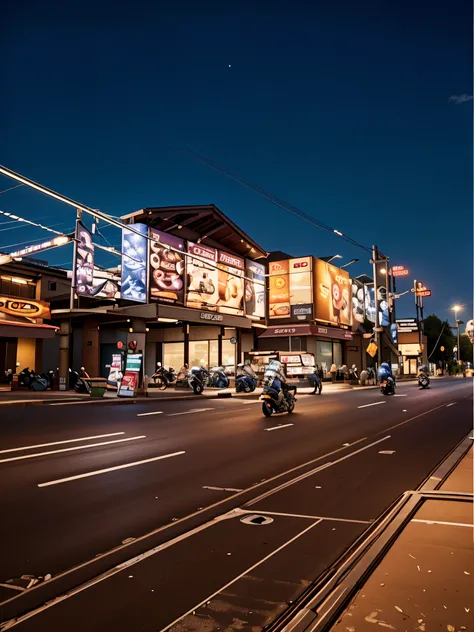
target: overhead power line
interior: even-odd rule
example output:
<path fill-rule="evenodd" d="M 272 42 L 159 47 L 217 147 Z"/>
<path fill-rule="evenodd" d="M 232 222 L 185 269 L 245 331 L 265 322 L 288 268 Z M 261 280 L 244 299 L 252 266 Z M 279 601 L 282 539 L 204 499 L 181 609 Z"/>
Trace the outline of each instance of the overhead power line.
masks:
<path fill-rule="evenodd" d="M 360 243 L 338 230 L 324 223 L 295 206 L 276 196 L 258 185 L 252 181 L 240 175 L 236 172 L 216 161 L 202 152 L 190 146 L 187 149 L 179 147 L 171 146 L 175 149 L 234 181 L 251 190 L 270 202 L 311 225 L 322 230 L 333 234 L 347 242 L 362 249 L 367 252 L 372 253 L 372 249 Z"/>

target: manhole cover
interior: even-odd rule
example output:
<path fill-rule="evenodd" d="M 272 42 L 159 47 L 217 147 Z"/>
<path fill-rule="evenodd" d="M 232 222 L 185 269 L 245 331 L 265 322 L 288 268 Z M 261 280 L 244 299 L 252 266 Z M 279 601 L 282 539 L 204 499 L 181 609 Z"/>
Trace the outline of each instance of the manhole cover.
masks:
<path fill-rule="evenodd" d="M 266 516 L 255 514 L 251 514 L 253 515 L 248 515 L 240 519 L 244 524 L 257 525 L 267 525 L 273 522 L 273 518 Z"/>

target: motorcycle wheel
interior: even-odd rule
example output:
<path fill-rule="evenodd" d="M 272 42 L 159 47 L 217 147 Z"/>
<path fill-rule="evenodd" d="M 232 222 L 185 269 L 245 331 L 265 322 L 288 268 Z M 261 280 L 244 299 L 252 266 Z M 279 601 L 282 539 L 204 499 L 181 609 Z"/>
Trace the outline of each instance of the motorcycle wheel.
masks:
<path fill-rule="evenodd" d="M 202 384 L 198 382 L 194 382 L 192 386 L 192 388 L 195 394 L 198 395 L 202 394 L 204 388 Z"/>
<path fill-rule="evenodd" d="M 271 406 L 265 402 L 263 402 L 262 405 L 262 411 L 265 417 L 270 418 L 273 412 L 273 411 Z"/>
<path fill-rule="evenodd" d="M 163 378 L 159 377 L 158 377 L 156 381 L 157 387 L 160 390 L 166 390 L 167 387 L 167 383 L 166 382 Z"/>
<path fill-rule="evenodd" d="M 220 383 L 221 388 L 225 389 L 229 387 L 229 379 L 226 377 L 221 379 L 221 385 Z"/>
<path fill-rule="evenodd" d="M 292 399 L 288 402 L 287 407 L 288 405 L 287 411 L 289 414 L 293 413 L 295 406 L 295 401 L 296 400 Z"/>

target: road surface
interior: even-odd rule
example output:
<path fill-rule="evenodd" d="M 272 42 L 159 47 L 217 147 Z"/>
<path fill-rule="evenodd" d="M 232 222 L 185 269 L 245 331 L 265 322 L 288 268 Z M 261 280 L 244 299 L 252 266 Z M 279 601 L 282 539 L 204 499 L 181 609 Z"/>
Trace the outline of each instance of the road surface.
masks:
<path fill-rule="evenodd" d="M 24 615 L 13 626 L 20 631 L 47 630 L 82 630 L 169 630 L 179 631 L 258 630 L 273 621 L 313 581 L 341 556 L 404 491 L 416 488 L 456 444 L 472 429 L 472 380 L 439 379 L 425 392 L 412 383 L 400 384 L 395 397 L 385 398 L 375 389 L 299 396 L 294 414 L 264 418 L 257 398 L 139 403 L 131 405 L 75 404 L 71 402 L 27 408 L 1 408 L 0 491 L 2 502 L 0 573 L 0 622 Z M 52 578 L 26 591 L 5 587 L 5 581 L 25 575 Z M 40 605 L 68 591 L 69 597 L 46 607 Z"/>

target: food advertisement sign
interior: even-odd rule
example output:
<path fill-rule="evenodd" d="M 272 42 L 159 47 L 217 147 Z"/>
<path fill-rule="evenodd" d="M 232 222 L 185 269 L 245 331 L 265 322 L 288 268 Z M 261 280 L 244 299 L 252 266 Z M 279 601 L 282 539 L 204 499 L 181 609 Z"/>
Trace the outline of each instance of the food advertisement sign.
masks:
<path fill-rule="evenodd" d="M 92 242 L 92 236 L 90 232 L 81 222 L 77 222 L 76 235 L 76 249 L 75 276 L 76 294 L 84 296 L 93 296 L 94 251 L 94 246 Z"/>
<path fill-rule="evenodd" d="M 112 300 L 120 298 L 120 277 L 112 273 L 105 270 L 101 270 L 98 268 L 94 268 L 93 281 L 93 288 L 92 295 L 96 298 L 104 298 Z"/>
<path fill-rule="evenodd" d="M 265 267 L 261 264 L 246 259 L 245 264 L 245 273 L 246 277 L 245 284 L 245 313 L 248 315 L 263 318 L 265 317 Z"/>
<path fill-rule="evenodd" d="M 244 259 L 223 251 L 218 251 L 218 312 L 225 313 L 241 316 L 244 314 L 244 278 L 245 266 Z"/>
<path fill-rule="evenodd" d="M 315 319 L 337 325 L 352 325 L 351 287 L 351 281 L 347 272 L 319 259 L 314 259 L 314 288 L 315 310 Z"/>
<path fill-rule="evenodd" d="M 142 354 L 132 354 L 128 353 L 126 357 L 124 374 L 121 381 L 118 396 L 133 397 L 137 388 L 138 388 L 140 371 L 142 362 Z"/>
<path fill-rule="evenodd" d="M 187 247 L 188 255 L 186 263 L 187 287 L 186 306 L 199 309 L 207 307 L 215 310 L 219 299 L 218 288 L 217 250 L 200 244 L 188 242 Z"/>
<path fill-rule="evenodd" d="M 147 242 L 148 226 L 144 224 L 136 224 L 132 225 L 135 232 L 124 228 L 122 232 L 122 263 L 121 296 L 124 299 L 142 303 L 146 303 L 148 294 L 147 289 L 147 256 L 148 246 Z"/>
<path fill-rule="evenodd" d="M 184 240 L 169 234 L 159 231 L 155 229 L 151 229 L 150 234 L 153 240 L 150 244 L 150 297 L 151 301 L 155 301 L 172 304 L 184 305 L 185 244 Z"/>
<path fill-rule="evenodd" d="M 286 261 L 270 262 L 269 265 L 269 319 L 284 318 L 289 318 L 291 314 L 290 307 L 289 263 L 287 259 Z"/>

